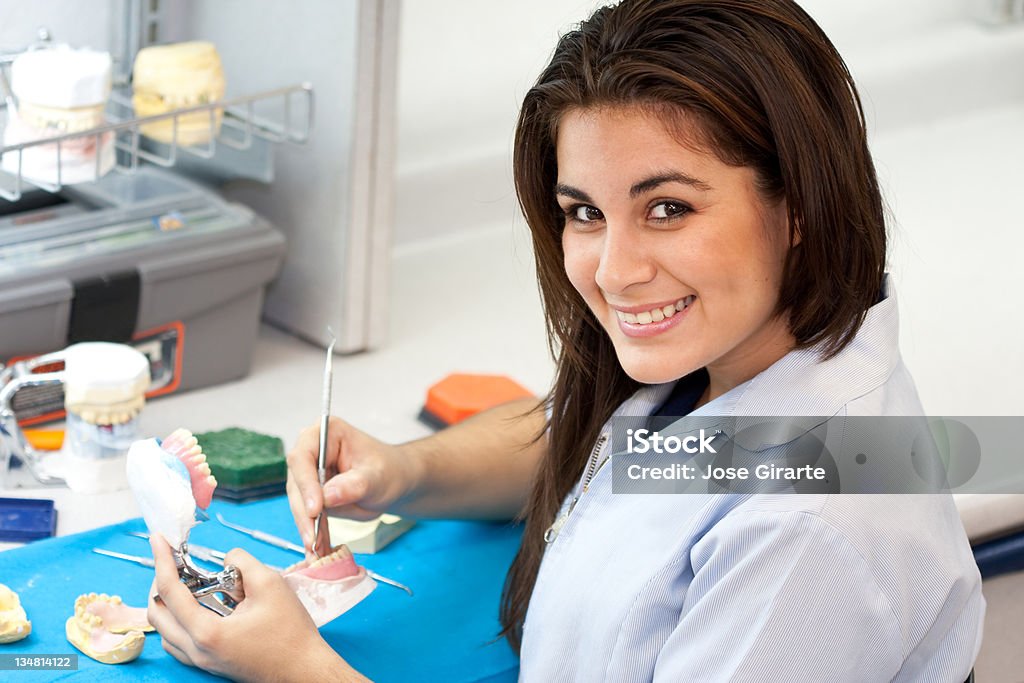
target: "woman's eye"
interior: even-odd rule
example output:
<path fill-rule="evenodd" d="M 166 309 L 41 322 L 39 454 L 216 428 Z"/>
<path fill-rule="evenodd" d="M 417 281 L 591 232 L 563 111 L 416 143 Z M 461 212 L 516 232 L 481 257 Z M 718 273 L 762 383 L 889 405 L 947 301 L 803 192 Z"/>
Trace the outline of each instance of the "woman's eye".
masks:
<path fill-rule="evenodd" d="M 690 207 L 679 202 L 668 201 L 664 201 L 655 205 L 651 210 L 650 217 L 654 219 L 668 219 L 680 216 L 691 211 Z"/>
<path fill-rule="evenodd" d="M 583 223 L 588 223 L 598 221 L 603 219 L 603 215 L 600 210 L 595 207 L 588 205 L 576 205 L 566 210 L 566 215 L 568 219 Z"/>

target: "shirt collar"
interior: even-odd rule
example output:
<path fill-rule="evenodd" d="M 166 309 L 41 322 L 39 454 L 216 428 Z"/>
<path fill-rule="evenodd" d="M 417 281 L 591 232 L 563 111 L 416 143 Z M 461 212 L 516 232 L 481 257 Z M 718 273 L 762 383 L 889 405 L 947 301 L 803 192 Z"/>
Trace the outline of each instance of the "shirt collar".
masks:
<path fill-rule="evenodd" d="M 821 361 L 821 346 L 792 351 L 758 375 L 698 409 L 691 415 L 806 416 L 833 416 L 851 401 L 877 388 L 886 382 L 900 361 L 898 345 L 898 315 L 896 295 L 890 276 L 885 274 L 882 285 L 882 300 L 869 309 L 862 325 L 853 339 L 841 352 L 829 359 Z"/>

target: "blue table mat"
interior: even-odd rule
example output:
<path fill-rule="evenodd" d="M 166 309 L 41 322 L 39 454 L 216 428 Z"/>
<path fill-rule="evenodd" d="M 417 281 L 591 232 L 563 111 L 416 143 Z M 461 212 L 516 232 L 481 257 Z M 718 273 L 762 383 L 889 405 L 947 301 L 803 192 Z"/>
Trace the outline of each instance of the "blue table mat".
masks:
<path fill-rule="evenodd" d="M 424 520 L 376 555 L 356 555 L 357 563 L 412 587 L 415 597 L 383 584 L 350 611 L 320 629 L 323 636 L 351 665 L 375 681 L 516 681 L 519 661 L 505 640 L 496 640 L 501 587 L 520 540 L 521 528 L 510 524 Z M 153 569 L 90 552 L 96 547 L 150 557 L 148 542 L 125 535 L 126 531 L 146 531 L 141 518 L 75 535 L 38 541 L 0 554 L 0 581 L 18 593 L 32 623 L 32 634 L 20 642 L 0 646 L 0 654 L 80 654 L 77 672 L 2 672 L 0 678 L 11 680 L 191 681 L 216 679 L 202 671 L 181 665 L 162 650 L 159 633 L 148 634 L 141 658 L 125 665 L 103 665 L 79 653 L 65 638 L 65 620 L 72 614 L 75 597 L 88 592 L 118 594 L 130 605 L 144 607 L 153 578 Z M 285 497 L 240 504 L 215 500 L 209 511 L 211 519 L 192 530 L 191 542 L 223 550 L 240 546 L 267 564 L 285 566 L 301 559 L 297 554 L 259 542 L 217 523 L 214 515 L 220 511 L 227 520 L 300 543 Z"/>

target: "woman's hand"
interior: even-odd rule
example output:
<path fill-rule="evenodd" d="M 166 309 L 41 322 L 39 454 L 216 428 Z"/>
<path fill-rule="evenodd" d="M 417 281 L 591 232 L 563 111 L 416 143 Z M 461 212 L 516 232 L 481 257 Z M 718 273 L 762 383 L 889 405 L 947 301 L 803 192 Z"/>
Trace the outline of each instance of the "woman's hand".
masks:
<path fill-rule="evenodd" d="M 315 542 L 320 557 L 329 551 L 327 525 L 323 523 L 319 539 L 313 539 L 314 520 L 324 508 L 336 515 L 359 520 L 371 520 L 385 512 L 414 486 L 413 464 L 409 458 L 404 458 L 398 446 L 386 444 L 353 427 L 339 418 L 330 417 L 325 462 L 327 481 L 321 490 L 318 475 L 319 424 L 303 431 L 288 457 L 288 473 L 287 490 L 290 506 L 298 530 L 308 551 L 312 550 Z"/>
<path fill-rule="evenodd" d="M 148 607 L 148 619 L 161 635 L 164 649 L 180 662 L 236 680 L 314 681 L 318 680 L 361 681 L 367 680 L 353 669 L 323 640 L 308 613 L 280 575 L 266 567 L 246 552 L 237 549 L 228 553 L 224 563 L 236 565 L 241 575 L 245 596 L 232 614 L 226 617 L 218 616 L 199 604 L 179 578 L 170 547 L 163 538 L 155 535 L 150 541 L 156 565 L 156 579 Z"/>

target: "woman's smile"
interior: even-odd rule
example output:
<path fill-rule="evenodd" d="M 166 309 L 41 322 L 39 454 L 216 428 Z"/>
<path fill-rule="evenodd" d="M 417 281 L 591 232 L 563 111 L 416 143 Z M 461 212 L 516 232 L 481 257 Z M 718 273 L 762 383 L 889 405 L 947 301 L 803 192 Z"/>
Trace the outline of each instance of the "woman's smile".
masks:
<path fill-rule="evenodd" d="M 696 295 L 689 295 L 673 302 L 662 304 L 644 305 L 628 307 L 611 306 L 618 319 L 620 329 L 627 337 L 644 338 L 658 335 L 676 326 L 685 318 L 689 308 L 696 299 Z"/>

